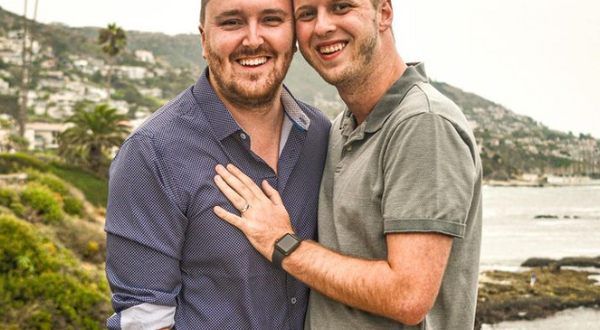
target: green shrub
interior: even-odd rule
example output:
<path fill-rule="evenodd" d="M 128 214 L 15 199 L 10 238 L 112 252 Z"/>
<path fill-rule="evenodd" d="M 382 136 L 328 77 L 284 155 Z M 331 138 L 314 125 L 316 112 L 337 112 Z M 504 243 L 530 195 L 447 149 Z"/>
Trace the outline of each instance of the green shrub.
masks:
<path fill-rule="evenodd" d="M 27 171 L 29 182 L 34 182 L 42 185 L 61 196 L 63 203 L 63 209 L 67 214 L 79 216 L 83 216 L 85 212 L 84 211 L 83 203 L 78 199 L 72 196 L 66 183 L 55 175 L 48 173 L 44 173 L 34 170 Z"/>
<path fill-rule="evenodd" d="M 51 255 L 56 254 L 56 249 L 47 247 L 48 241 L 44 241 L 40 239 L 32 226 L 25 222 L 10 216 L 0 216 L 0 274 L 11 274 L 23 276 L 30 273 L 59 270 L 56 261 Z"/>
<path fill-rule="evenodd" d="M 110 313 L 109 294 L 103 274 L 83 271 L 78 261 L 66 250 L 54 244 L 31 224 L 10 216 L 0 216 L 0 307 L 0 329 L 38 330 L 45 329 L 100 330 L 104 328 L 103 324 Z"/>
<path fill-rule="evenodd" d="M 35 170 L 31 170 L 27 172 L 29 182 L 33 181 L 38 182 L 64 197 L 71 195 L 67 186 L 64 181 L 52 174 L 42 173 Z"/>
<path fill-rule="evenodd" d="M 56 226 L 56 236 L 63 244 L 83 260 L 89 262 L 96 264 L 102 264 L 106 258 L 106 241 L 104 233 L 95 228 L 96 224 L 85 222 L 77 222 L 72 219 L 65 219 L 60 225 Z"/>
<path fill-rule="evenodd" d="M 70 196 L 63 198 L 63 209 L 67 214 L 79 216 L 83 216 L 84 214 L 84 209 L 83 204 L 81 201 L 74 197 Z"/>
<path fill-rule="evenodd" d="M 20 172 L 24 171 L 26 169 L 30 168 L 42 171 L 44 171 L 47 169 L 47 165 L 37 159 L 24 154 L 17 153 L 15 154 L 5 154 L 0 154 L 0 173 L 4 174 Z"/>
<path fill-rule="evenodd" d="M 37 185 L 28 185 L 21 193 L 21 201 L 28 206 L 34 211 L 36 215 L 41 217 L 42 222 L 46 224 L 56 223 L 61 221 L 63 217 L 63 213 L 61 209 L 60 196 L 56 196 L 51 190 L 46 187 Z"/>
<path fill-rule="evenodd" d="M 5 206 L 12 210 L 17 216 L 22 216 L 24 212 L 24 208 L 17 192 L 13 190 L 5 189 L 0 189 L 0 205 Z"/>

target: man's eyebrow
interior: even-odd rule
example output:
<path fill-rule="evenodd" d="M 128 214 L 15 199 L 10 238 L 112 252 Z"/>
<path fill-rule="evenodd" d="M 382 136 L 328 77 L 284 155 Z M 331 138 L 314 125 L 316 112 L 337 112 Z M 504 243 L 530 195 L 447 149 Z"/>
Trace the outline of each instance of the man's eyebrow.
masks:
<path fill-rule="evenodd" d="M 220 20 L 226 17 L 235 16 L 240 15 L 241 11 L 238 9 L 235 9 L 231 10 L 225 11 L 216 16 L 215 17 L 216 20 Z"/>
<path fill-rule="evenodd" d="M 300 6 L 294 10 L 294 13 L 296 13 L 301 10 L 306 10 L 304 9 L 312 8 L 312 6 L 308 5 L 303 5 L 301 6 Z"/>
<path fill-rule="evenodd" d="M 262 11 L 262 14 L 273 15 L 278 15 L 286 17 L 288 16 L 288 13 L 285 11 L 281 9 L 266 9 Z"/>

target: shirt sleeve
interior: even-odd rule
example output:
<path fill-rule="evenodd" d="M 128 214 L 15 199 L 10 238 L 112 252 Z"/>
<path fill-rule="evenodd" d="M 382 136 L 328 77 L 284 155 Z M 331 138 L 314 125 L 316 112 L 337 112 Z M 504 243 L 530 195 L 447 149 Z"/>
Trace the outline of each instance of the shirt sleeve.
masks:
<path fill-rule="evenodd" d="M 148 137 L 134 135 L 125 142 L 111 165 L 109 184 L 109 191 L 105 230 L 107 234 L 107 258 L 106 267 L 107 277 L 113 293 L 111 302 L 115 313 L 107 322 L 108 329 L 137 330 L 152 330 L 173 325 L 176 306 L 176 298 L 181 288 L 181 272 L 179 267 L 187 223 L 187 219 L 176 201 L 176 195 L 168 173 L 153 145 L 152 140 Z"/>
<path fill-rule="evenodd" d="M 440 115 L 430 112 L 414 116 L 402 122 L 392 136 L 384 158 L 384 190 L 382 198 L 382 209 L 384 220 L 384 233 L 419 232 L 434 232 L 462 238 L 465 232 L 467 215 L 470 208 L 477 174 L 476 158 L 471 154 L 471 149 L 454 124 Z"/>

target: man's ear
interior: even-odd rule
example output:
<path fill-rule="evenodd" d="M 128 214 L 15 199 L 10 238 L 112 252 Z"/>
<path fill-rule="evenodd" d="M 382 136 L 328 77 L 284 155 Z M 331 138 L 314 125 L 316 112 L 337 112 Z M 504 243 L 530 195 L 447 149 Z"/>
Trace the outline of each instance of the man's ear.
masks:
<path fill-rule="evenodd" d="M 202 57 L 206 59 L 206 40 L 205 31 L 203 28 L 201 24 L 198 27 L 199 31 L 201 35 L 202 51 Z"/>
<path fill-rule="evenodd" d="M 390 28 L 391 28 L 393 20 L 393 9 L 391 0 L 382 0 L 378 7 L 379 27 L 379 32 L 383 32 Z"/>

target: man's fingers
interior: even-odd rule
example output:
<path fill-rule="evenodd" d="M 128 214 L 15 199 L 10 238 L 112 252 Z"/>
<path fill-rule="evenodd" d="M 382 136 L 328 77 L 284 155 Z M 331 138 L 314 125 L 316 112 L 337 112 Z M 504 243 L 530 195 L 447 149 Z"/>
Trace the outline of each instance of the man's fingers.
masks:
<path fill-rule="evenodd" d="M 241 230 L 242 230 L 242 226 L 244 225 L 244 220 L 241 218 L 233 214 L 218 206 L 215 206 L 213 209 L 214 213 L 220 218 Z"/>
<path fill-rule="evenodd" d="M 246 185 L 230 172 L 222 165 L 217 165 L 216 170 L 219 175 L 227 185 L 246 201 L 249 202 L 256 197 L 254 193 Z"/>
<path fill-rule="evenodd" d="M 266 195 L 271 201 L 273 204 L 278 205 L 282 205 L 283 203 L 279 194 L 277 190 L 272 187 L 271 186 L 266 180 L 263 180 L 262 183 L 263 190 Z"/>
<path fill-rule="evenodd" d="M 247 188 L 251 190 L 254 195 L 260 198 L 261 197 L 265 197 L 263 192 L 260 188 L 260 187 L 255 184 L 253 180 L 244 173 L 242 171 L 232 164 L 228 164 L 226 168 L 228 171 L 244 184 Z"/>
<path fill-rule="evenodd" d="M 220 175 L 216 175 L 214 178 L 214 181 L 218 188 L 233 205 L 237 210 L 242 210 L 248 202 L 247 200 L 243 198 L 234 190 L 226 183 Z"/>

